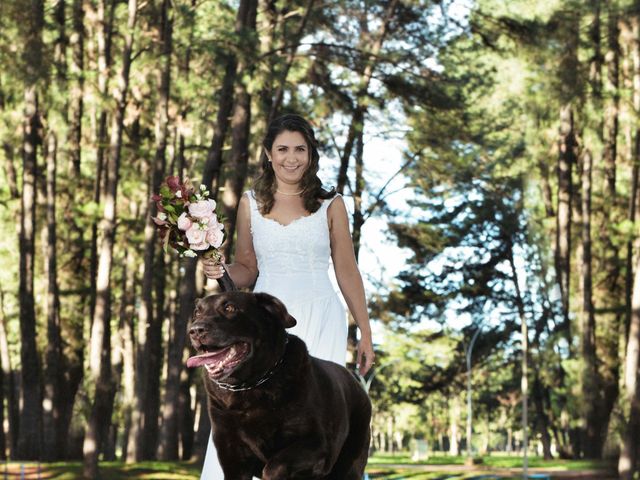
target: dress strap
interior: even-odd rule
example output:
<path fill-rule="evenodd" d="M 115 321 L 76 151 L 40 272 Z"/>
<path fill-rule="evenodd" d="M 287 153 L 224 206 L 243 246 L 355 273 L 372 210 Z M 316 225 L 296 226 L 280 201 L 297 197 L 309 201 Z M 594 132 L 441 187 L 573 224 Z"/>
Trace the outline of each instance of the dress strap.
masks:
<path fill-rule="evenodd" d="M 253 190 L 248 190 L 243 193 L 248 197 L 250 203 L 251 211 L 257 210 L 257 202 Z"/>
<path fill-rule="evenodd" d="M 324 200 L 320 208 L 323 209 L 328 210 L 329 207 L 332 202 L 337 198 L 343 196 L 339 193 L 336 193 L 332 198 Z"/>

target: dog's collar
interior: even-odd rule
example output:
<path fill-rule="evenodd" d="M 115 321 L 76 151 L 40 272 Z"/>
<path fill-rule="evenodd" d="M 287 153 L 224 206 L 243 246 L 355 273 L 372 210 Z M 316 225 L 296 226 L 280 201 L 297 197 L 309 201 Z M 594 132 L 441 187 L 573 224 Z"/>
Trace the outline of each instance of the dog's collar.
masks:
<path fill-rule="evenodd" d="M 217 386 L 223 389 L 236 392 L 239 391 L 244 391 L 253 389 L 261 385 L 271 378 L 282 364 L 283 363 L 287 345 L 289 340 L 289 335 L 287 334 L 285 338 L 283 354 L 274 365 L 274 366 L 258 379 L 253 382 L 245 382 L 238 384 L 232 384 L 223 382 L 219 382 L 213 379 L 211 379 Z"/>

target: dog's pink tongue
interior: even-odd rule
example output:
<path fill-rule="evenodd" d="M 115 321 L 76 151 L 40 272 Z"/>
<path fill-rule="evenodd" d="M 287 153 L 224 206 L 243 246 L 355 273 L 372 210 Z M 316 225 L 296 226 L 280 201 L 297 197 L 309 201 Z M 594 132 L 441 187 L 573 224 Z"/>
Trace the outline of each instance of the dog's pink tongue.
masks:
<path fill-rule="evenodd" d="M 193 368 L 198 367 L 209 364 L 219 362 L 229 348 L 224 349 L 219 351 L 207 353 L 190 357 L 187 361 L 187 368 Z"/>

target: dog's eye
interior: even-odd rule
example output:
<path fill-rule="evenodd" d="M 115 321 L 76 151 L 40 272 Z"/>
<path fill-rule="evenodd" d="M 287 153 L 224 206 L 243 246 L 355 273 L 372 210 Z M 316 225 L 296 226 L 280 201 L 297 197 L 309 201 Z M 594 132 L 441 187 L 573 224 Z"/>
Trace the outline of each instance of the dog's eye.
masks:
<path fill-rule="evenodd" d="M 226 303 L 223 308 L 224 312 L 228 314 L 235 313 L 237 310 L 235 305 L 231 303 Z"/>

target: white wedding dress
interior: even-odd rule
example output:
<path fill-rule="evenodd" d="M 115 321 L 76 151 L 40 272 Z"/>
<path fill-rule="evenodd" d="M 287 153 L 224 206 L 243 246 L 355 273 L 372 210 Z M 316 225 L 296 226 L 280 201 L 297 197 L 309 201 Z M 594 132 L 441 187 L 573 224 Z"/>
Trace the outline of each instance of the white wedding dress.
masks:
<path fill-rule="evenodd" d="M 251 207 L 251 231 L 258 264 L 259 275 L 253 292 L 266 292 L 280 299 L 286 306 L 289 312 L 297 321 L 297 325 L 287 331 L 304 340 L 311 355 L 345 365 L 347 345 L 347 331 L 346 312 L 329 277 L 330 239 L 328 226 L 327 209 L 333 199 L 325 200 L 316 212 L 293 221 L 287 225 L 283 225 L 274 220 L 263 217 L 259 212 L 253 192 L 247 192 Z M 223 480 L 223 475 L 214 446 L 210 438 L 200 480 Z"/>

